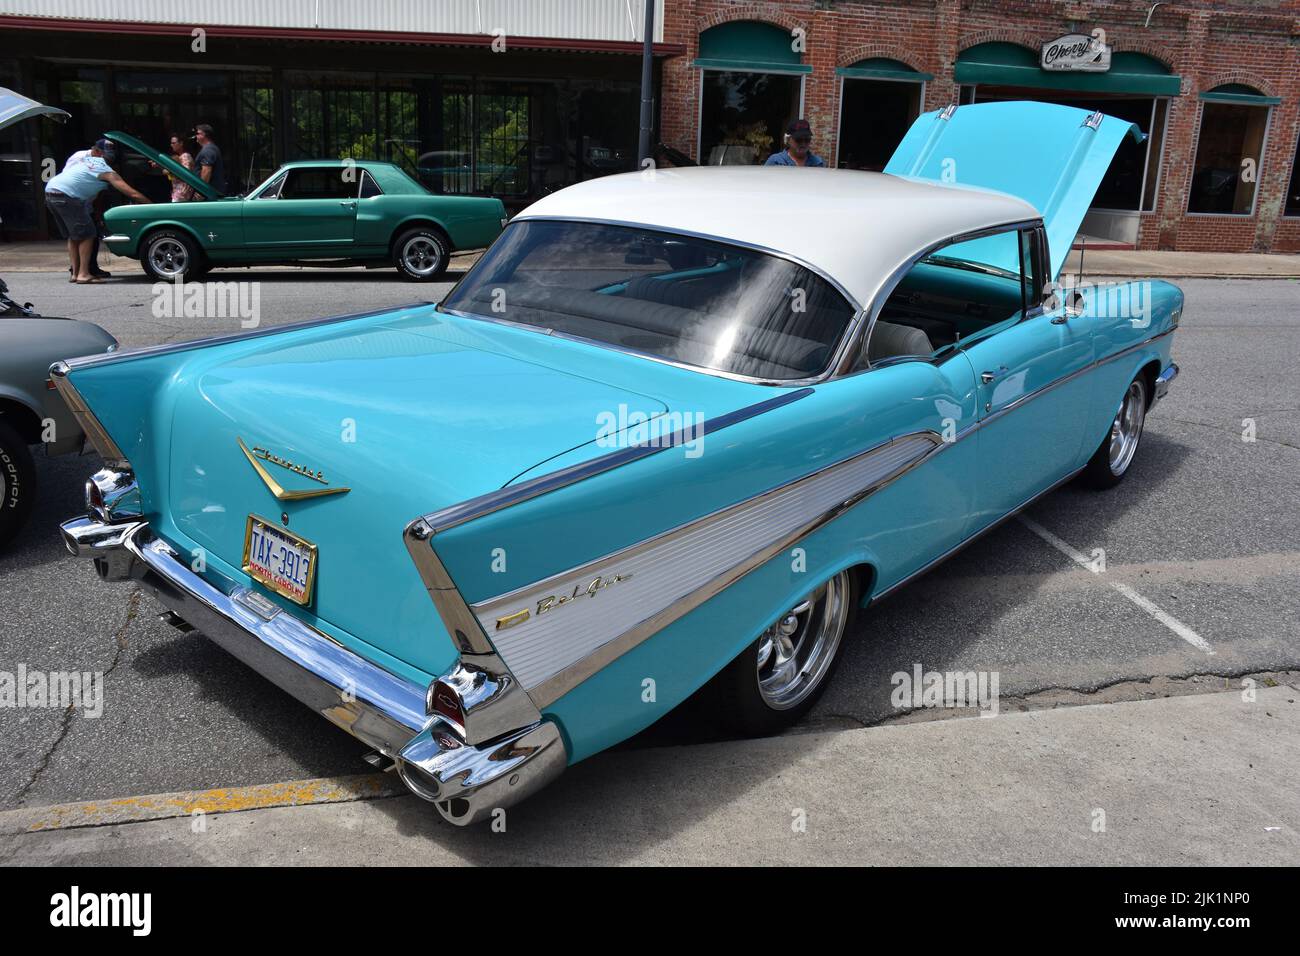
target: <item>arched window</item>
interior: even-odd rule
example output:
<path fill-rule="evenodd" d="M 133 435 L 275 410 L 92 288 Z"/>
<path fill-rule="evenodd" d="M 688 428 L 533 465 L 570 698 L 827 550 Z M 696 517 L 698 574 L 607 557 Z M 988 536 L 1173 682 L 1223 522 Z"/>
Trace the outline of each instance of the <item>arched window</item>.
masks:
<path fill-rule="evenodd" d="M 1200 94 L 1202 114 L 1188 202 L 1188 213 L 1250 216 L 1253 212 L 1271 107 L 1281 101 L 1244 84 L 1225 84 Z"/>
<path fill-rule="evenodd" d="M 791 33 L 779 27 L 756 21 L 735 21 L 710 28 L 700 35 L 699 57 L 692 64 L 702 70 L 702 84 L 699 141 L 699 162 L 708 165 L 729 165 L 763 163 L 769 155 L 782 149 L 785 130 L 790 121 L 798 117 L 802 108 L 803 78 L 812 68 L 804 64 Z"/>

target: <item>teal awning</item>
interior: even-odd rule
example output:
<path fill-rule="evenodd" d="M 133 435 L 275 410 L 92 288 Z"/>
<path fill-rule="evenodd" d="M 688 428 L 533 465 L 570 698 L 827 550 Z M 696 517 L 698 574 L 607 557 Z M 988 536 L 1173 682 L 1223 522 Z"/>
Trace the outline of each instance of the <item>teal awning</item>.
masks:
<path fill-rule="evenodd" d="M 1151 96 L 1178 96 L 1182 79 L 1152 57 L 1133 52 L 1113 53 L 1110 71 L 1103 73 L 1042 70 L 1037 51 L 1011 43 L 991 42 L 972 47 L 960 53 L 954 71 L 954 79 L 958 84 L 971 85 L 984 84 L 1033 88 L 1057 91 L 1112 93 Z"/>
<path fill-rule="evenodd" d="M 934 79 L 933 74 L 920 72 L 900 61 L 887 58 L 871 58 L 858 61 L 850 66 L 836 68 L 836 75 L 848 78 L 920 82 L 926 82 Z"/>
<path fill-rule="evenodd" d="M 699 68 L 745 72 L 769 72 L 803 74 L 812 73 L 812 67 L 803 63 L 801 55 L 793 49 L 793 37 L 781 28 L 755 21 L 735 21 L 710 28 L 700 35 L 699 55 L 692 65 Z"/>
<path fill-rule="evenodd" d="M 1200 101 L 1258 106 L 1266 106 L 1277 105 L 1281 103 L 1281 97 L 1264 95 L 1252 87 L 1242 84 L 1227 84 L 1199 94 Z"/>

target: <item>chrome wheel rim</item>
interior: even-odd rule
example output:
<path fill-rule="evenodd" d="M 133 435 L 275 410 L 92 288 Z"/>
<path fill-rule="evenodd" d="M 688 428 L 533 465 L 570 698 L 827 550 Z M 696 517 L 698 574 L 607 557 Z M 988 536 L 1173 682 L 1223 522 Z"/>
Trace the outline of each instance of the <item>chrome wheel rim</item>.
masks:
<path fill-rule="evenodd" d="M 767 705 L 775 710 L 785 710 L 797 706 L 818 687 L 834 659 L 849 617 L 849 579 L 846 571 L 837 574 L 784 614 L 760 636 L 756 666 L 760 694 Z"/>
<path fill-rule="evenodd" d="M 184 274 L 188 265 L 189 259 L 188 252 L 183 243 L 178 240 L 170 238 L 165 238 L 150 244 L 149 259 L 152 267 L 157 274 L 173 278 Z"/>
<path fill-rule="evenodd" d="M 1123 474 L 1131 463 L 1136 452 L 1143 428 L 1146 408 L 1145 388 L 1142 380 L 1135 380 L 1129 387 L 1122 405 L 1111 426 L 1108 454 L 1111 473 L 1117 476 Z"/>
<path fill-rule="evenodd" d="M 425 236 L 416 236 L 406 242 L 402 251 L 402 259 L 407 270 L 414 274 L 421 275 L 428 275 L 436 271 L 441 259 L 441 251 L 434 240 Z"/>

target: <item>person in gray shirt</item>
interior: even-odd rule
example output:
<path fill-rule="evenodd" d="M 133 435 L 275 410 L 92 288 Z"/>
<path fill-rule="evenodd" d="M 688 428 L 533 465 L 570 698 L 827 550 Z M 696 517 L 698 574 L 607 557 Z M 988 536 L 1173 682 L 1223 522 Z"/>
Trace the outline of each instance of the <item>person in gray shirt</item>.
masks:
<path fill-rule="evenodd" d="M 195 127 L 194 137 L 201 148 L 195 158 L 195 163 L 202 178 L 221 194 L 225 194 L 227 188 L 223 157 L 220 149 L 214 141 L 213 127 L 208 124 L 200 124 Z"/>

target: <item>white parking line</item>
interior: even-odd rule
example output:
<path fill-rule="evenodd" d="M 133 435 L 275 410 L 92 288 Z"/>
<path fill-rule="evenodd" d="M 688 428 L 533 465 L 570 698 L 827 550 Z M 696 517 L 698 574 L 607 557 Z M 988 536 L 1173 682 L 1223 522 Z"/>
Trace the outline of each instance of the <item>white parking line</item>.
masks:
<path fill-rule="evenodd" d="M 1107 581 L 1109 585 L 1134 604 L 1185 641 L 1210 656 L 1214 656 L 1215 652 L 1204 638 L 1128 585 L 1118 581 Z M 1096 574 L 1102 573 L 1096 563 L 1035 521 L 1022 514 L 1017 517 L 1024 526 L 1089 572 Z"/>

